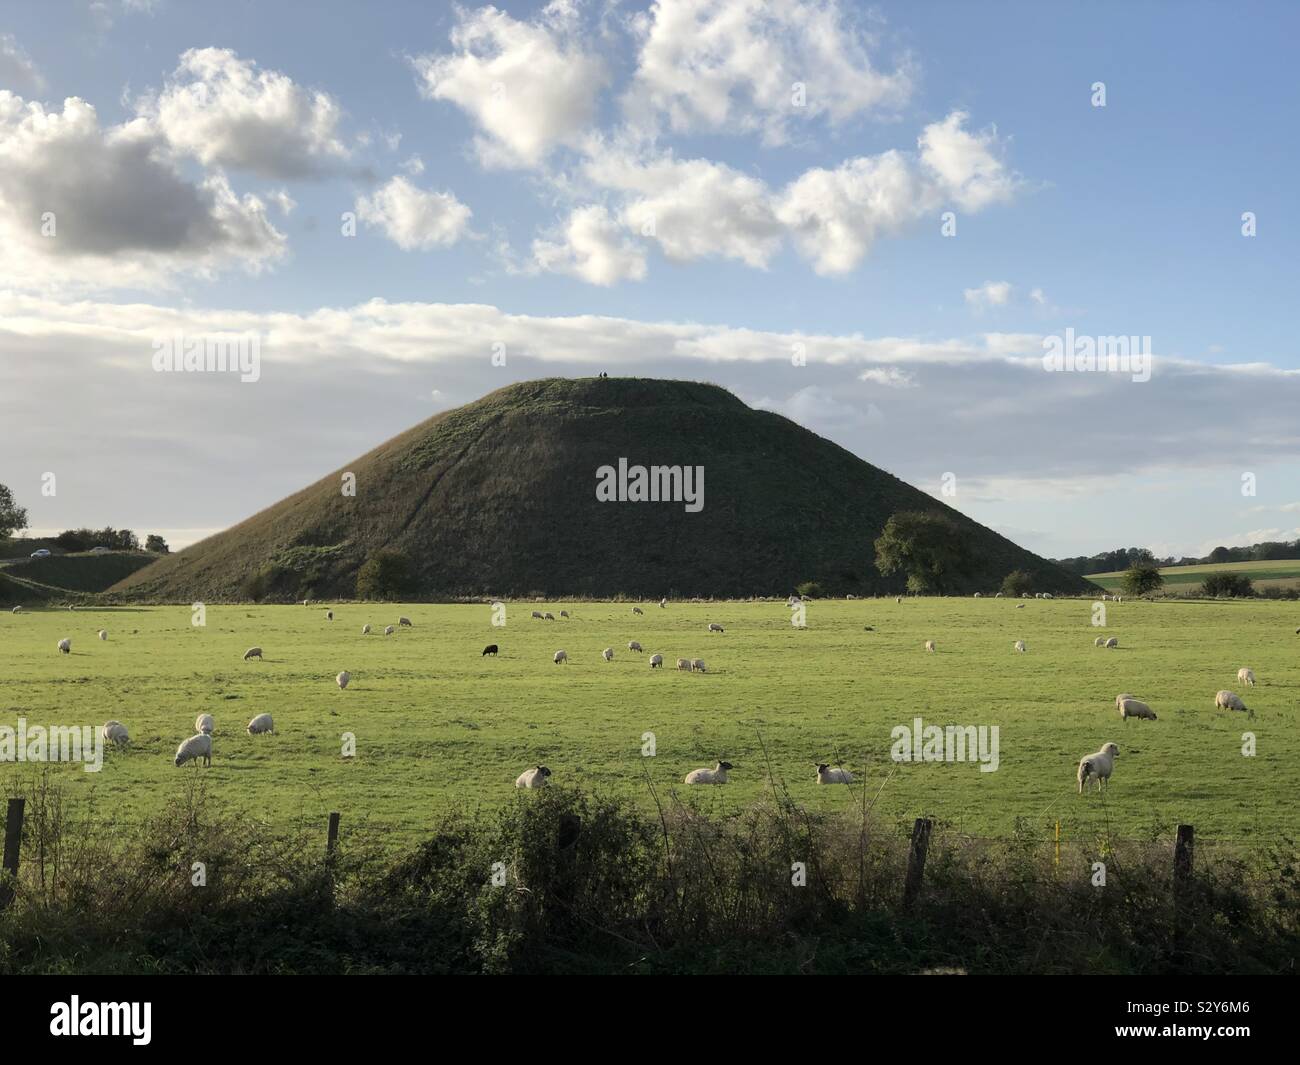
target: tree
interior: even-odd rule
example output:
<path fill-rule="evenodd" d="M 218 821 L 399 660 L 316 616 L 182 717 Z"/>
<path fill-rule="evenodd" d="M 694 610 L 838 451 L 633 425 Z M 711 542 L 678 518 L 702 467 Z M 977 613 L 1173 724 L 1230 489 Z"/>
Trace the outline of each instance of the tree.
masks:
<path fill-rule="evenodd" d="M 409 591 L 412 583 L 410 562 L 405 554 L 394 550 L 382 550 L 365 562 L 356 575 L 356 595 L 362 599 L 394 599 Z"/>
<path fill-rule="evenodd" d="M 1164 579 L 1155 564 L 1137 563 L 1127 569 L 1122 579 L 1122 587 L 1125 594 L 1132 596 L 1139 596 L 1160 590 L 1164 584 Z"/>
<path fill-rule="evenodd" d="M 818 582 L 812 581 L 803 582 L 796 586 L 796 594 L 803 598 L 822 598 L 824 594 L 822 586 Z"/>
<path fill-rule="evenodd" d="M 1032 590 L 1032 576 L 1024 570 L 1017 570 L 1005 576 L 1001 589 L 1004 596 L 1011 597 L 1018 597 Z"/>
<path fill-rule="evenodd" d="M 1222 572 L 1207 576 L 1201 585 L 1201 594 L 1208 597 L 1248 597 L 1254 595 L 1253 583 L 1250 577 L 1242 573 Z"/>
<path fill-rule="evenodd" d="M 943 591 L 968 569 L 970 560 L 961 530 L 953 520 L 940 513 L 910 511 L 896 513 L 889 518 L 881 534 L 874 542 L 876 568 L 885 577 L 899 572 L 906 576 L 908 591 L 919 594 Z"/>
<path fill-rule="evenodd" d="M 159 534 L 151 534 L 146 537 L 145 550 L 149 552 L 153 552 L 163 554 L 169 553 L 169 547 L 164 539 Z"/>
<path fill-rule="evenodd" d="M 7 539 L 15 533 L 27 528 L 28 516 L 25 508 L 18 506 L 11 491 L 7 486 L 0 484 L 0 539 Z"/>

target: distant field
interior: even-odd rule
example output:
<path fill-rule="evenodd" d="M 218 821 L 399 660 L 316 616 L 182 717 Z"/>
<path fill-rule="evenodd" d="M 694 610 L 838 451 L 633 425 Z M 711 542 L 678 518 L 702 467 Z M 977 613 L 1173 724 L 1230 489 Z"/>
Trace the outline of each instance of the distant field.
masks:
<path fill-rule="evenodd" d="M 26 586 L 34 598 L 56 598 L 56 590 L 90 593 L 100 592 L 156 560 L 158 555 L 135 551 L 114 551 L 96 556 L 88 552 L 52 555 L 46 558 L 32 559 L 25 556 L 0 562 L 0 594 L 7 598 L 21 597 L 23 593 L 17 590 L 11 592 L 3 588 L 3 578 L 8 578 L 16 584 Z"/>
<path fill-rule="evenodd" d="M 1270 561 L 1248 562 L 1164 568 L 1159 571 L 1164 576 L 1167 592 L 1186 593 L 1200 585 L 1207 575 L 1222 572 L 1241 572 L 1249 576 L 1259 591 L 1269 587 L 1288 588 L 1300 588 L 1300 560 L 1276 560 Z M 1087 575 L 1086 579 L 1095 583 L 1110 591 L 1119 590 L 1123 575 L 1123 571 Z"/>
<path fill-rule="evenodd" d="M 1169 838 L 1177 822 L 1195 823 L 1201 838 L 1266 839 L 1295 827 L 1300 780 L 1300 611 L 1293 603 L 1109 603 L 1106 628 L 1092 627 L 1092 601 L 982 599 L 818 601 L 809 605 L 807 629 L 793 629 L 784 602 L 648 605 L 640 618 L 626 604 L 545 604 L 573 611 L 572 621 L 531 621 L 532 603 L 510 605 L 506 627 L 492 627 L 489 606 L 339 605 L 329 623 L 322 607 L 210 607 L 205 628 L 191 626 L 189 608 L 52 609 L 0 614 L 0 724 L 101 724 L 111 717 L 128 724 L 134 743 L 128 752 L 109 752 L 102 773 L 56 766 L 73 806 L 118 827 L 158 809 L 191 773 L 204 773 L 216 800 L 273 823 L 301 817 L 323 825 L 328 810 L 340 810 L 353 829 L 364 821 L 387 842 L 409 842 L 451 808 L 491 808 L 515 799 L 514 776 L 535 763 L 546 763 L 559 783 L 651 802 L 644 776 L 714 813 L 734 811 L 762 795 L 769 768 L 802 804 L 829 810 L 863 802 L 861 788 L 816 786 L 813 762 L 843 763 L 857 773 L 881 818 L 903 821 L 926 813 L 974 834 L 1008 836 L 1021 827 L 1044 840 L 1059 817 L 1067 842 L 1109 826 L 1119 835 Z M 917 717 L 928 724 L 999 725 L 1001 768 L 983 774 L 975 764 L 893 764 L 890 730 Z M 1108 800 L 1075 794 L 1077 759 L 1108 741 L 1119 743 L 1121 754 Z M 212 768 L 175 768 L 171 757 L 201 711 L 217 718 Z M 1244 694 L 1258 718 L 1214 710 L 1214 693 L 1250 665 L 1262 683 Z M 726 787 L 684 789 L 682 775 L 720 757 L 738 766 Z M 1119 691 L 1133 691 L 1156 708 L 1159 722 L 1120 722 L 1112 702 Z M 652 652 L 706 659 L 706 675 L 647 668 Z M 10 792 L 30 786 L 31 767 L 2 764 L 0 782 Z M 274 714 L 279 735 L 249 738 L 243 726 L 264 710 Z M 415 624 L 390 636 L 360 634 L 364 622 L 381 629 L 403 613 Z M 1239 753 L 1247 727 L 1259 737 L 1256 758 Z M 1121 638 L 1117 651 L 1092 646 L 1101 631 Z M 357 758 L 340 757 L 344 732 L 356 735 Z M 344 667 L 354 675 L 350 689 L 338 691 L 333 676 Z M 265 647 L 265 662 L 240 660 L 253 643 Z M 641 757 L 646 732 L 655 733 L 657 756 Z M 501 645 L 499 658 L 479 656 L 487 642 Z M 64 635 L 74 640 L 71 656 L 55 652 Z M 557 648 L 569 651 L 569 666 L 551 664 Z M 646 656 L 624 649 L 630 638 L 642 642 Z M 1011 650 L 1017 638 L 1028 640 L 1028 654 Z"/>

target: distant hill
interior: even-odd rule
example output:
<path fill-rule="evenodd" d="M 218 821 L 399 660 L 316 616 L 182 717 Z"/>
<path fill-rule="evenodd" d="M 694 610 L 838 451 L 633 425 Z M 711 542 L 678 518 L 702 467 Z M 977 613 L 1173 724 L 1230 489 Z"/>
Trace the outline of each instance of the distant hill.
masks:
<path fill-rule="evenodd" d="M 267 574 L 273 599 L 351 597 L 358 568 L 381 548 L 408 555 L 414 571 L 413 597 L 485 596 L 612 597 L 787 595 L 800 581 L 818 580 L 829 595 L 901 592 L 902 578 L 883 578 L 875 571 L 873 542 L 892 513 L 904 510 L 944 511 L 959 525 L 978 564 L 951 592 L 994 591 L 1008 572 L 1024 568 L 1044 591 L 1083 592 L 1091 586 L 852 454 L 775 413 L 752 409 L 719 386 L 685 381 L 593 378 L 540 380 L 508 386 L 468 405 L 436 415 L 317 482 L 241 523 L 125 578 L 112 591 L 165 600 L 240 599 L 254 574 Z M 704 507 L 690 514 L 680 502 L 600 502 L 596 492 L 598 467 L 617 466 L 621 457 L 630 464 L 704 466 Z M 356 474 L 356 496 L 340 491 L 346 472 Z"/>
<path fill-rule="evenodd" d="M 40 559 L 31 559 L 25 556 L 0 561 L 0 603 L 29 602 L 63 598 L 70 592 L 89 594 L 102 592 L 131 574 L 151 564 L 158 556 L 144 552 L 116 551 L 96 556 L 88 553 L 62 554 Z M 16 542 L 24 551 L 29 547 L 33 550 L 45 545 L 38 541 L 14 541 L 9 544 L 11 551 Z"/>
<path fill-rule="evenodd" d="M 1183 565 L 1161 568 L 1160 572 L 1165 581 L 1164 592 L 1178 594 L 1192 594 L 1198 589 L 1207 576 L 1218 573 L 1239 573 L 1249 577 L 1258 591 L 1263 592 L 1272 589 L 1284 592 L 1300 588 L 1300 560 L 1268 560 L 1217 564 Z M 1107 590 L 1119 591 L 1125 571 L 1091 574 L 1087 579 Z"/>

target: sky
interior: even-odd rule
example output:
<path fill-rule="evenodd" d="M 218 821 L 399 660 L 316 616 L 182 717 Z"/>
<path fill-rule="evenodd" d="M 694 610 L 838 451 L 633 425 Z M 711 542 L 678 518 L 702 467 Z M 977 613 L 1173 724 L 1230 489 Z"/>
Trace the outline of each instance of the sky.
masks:
<path fill-rule="evenodd" d="M 165 535 L 175 549 L 249 516 L 423 419 L 520 379 L 601 373 L 710 380 L 810 428 L 1035 551 L 1057 557 L 1146 545 L 1163 557 L 1300 535 L 1300 349 L 1295 336 L 1299 82 L 1292 63 L 1300 10 L 1289 3 L 852 3 L 846 0 L 476 3 L 199 4 L 169 0 L 0 2 L 0 478 L 28 508 L 35 533 L 106 524 Z M 159 371 L 160 351 L 216 339 L 255 349 L 258 373 Z M 1150 363 L 1050 369 L 1043 356 L 1066 336 L 1081 350 L 1127 336 Z"/>

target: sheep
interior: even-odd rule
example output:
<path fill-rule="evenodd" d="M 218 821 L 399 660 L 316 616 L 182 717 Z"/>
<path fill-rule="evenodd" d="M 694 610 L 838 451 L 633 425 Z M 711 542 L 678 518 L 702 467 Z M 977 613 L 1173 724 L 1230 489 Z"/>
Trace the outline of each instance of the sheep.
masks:
<path fill-rule="evenodd" d="M 268 713 L 263 713 L 254 717 L 247 725 L 247 731 L 249 735 L 256 735 L 266 733 L 274 734 L 274 725 L 272 715 Z"/>
<path fill-rule="evenodd" d="M 925 641 L 924 649 L 928 652 L 935 652 L 936 648 L 935 641 L 930 640 Z"/>
<path fill-rule="evenodd" d="M 1077 776 L 1079 794 L 1083 793 L 1086 784 L 1091 780 L 1096 780 L 1099 792 L 1107 784 L 1114 766 L 1114 759 L 1120 754 L 1117 745 L 1112 742 L 1106 744 L 1098 751 L 1083 757 L 1078 765 Z"/>
<path fill-rule="evenodd" d="M 563 650 L 557 650 L 553 657 L 554 664 L 560 664 L 562 663 L 567 664 L 568 659 L 567 652 Z"/>
<path fill-rule="evenodd" d="M 178 767 L 192 760 L 197 764 L 201 758 L 206 766 L 211 766 L 212 740 L 211 735 L 199 734 L 189 738 L 181 743 L 176 752 L 174 763 Z"/>
<path fill-rule="evenodd" d="M 1221 690 L 1216 693 L 1216 708 L 1246 712 L 1253 720 L 1254 712 L 1248 708 L 1237 694 L 1227 690 Z"/>
<path fill-rule="evenodd" d="M 712 632 L 724 633 L 724 629 L 723 626 L 717 623 L 709 623 L 707 631 Z"/>
<path fill-rule="evenodd" d="M 547 778 L 551 776 L 551 770 L 543 765 L 539 765 L 534 768 L 524 771 L 515 781 L 516 788 L 534 789 L 544 787 L 547 783 Z"/>
<path fill-rule="evenodd" d="M 1016 608 L 1019 609 L 1023 609 L 1025 608 L 1025 604 L 1021 603 L 1022 604 L 1018 604 Z"/>
<path fill-rule="evenodd" d="M 108 637 L 107 630 L 100 629 L 97 634 L 98 638 L 102 641 L 107 641 Z"/>
<path fill-rule="evenodd" d="M 696 659 L 691 661 L 691 667 L 693 671 L 701 672 L 702 673 L 707 672 L 704 660 Z"/>
<path fill-rule="evenodd" d="M 1241 682 L 1249 686 L 1254 686 L 1256 682 L 1255 676 L 1252 670 L 1243 666 L 1238 672 L 1237 679 Z"/>
<path fill-rule="evenodd" d="M 677 658 L 677 670 L 690 671 L 692 667 L 690 659 L 681 658 Z"/>
<path fill-rule="evenodd" d="M 1046 600 L 1050 600 L 1054 598 L 1051 592 L 1043 592 L 1042 598 Z"/>
<path fill-rule="evenodd" d="M 731 763 L 724 761 L 718 761 L 714 769 L 702 768 L 694 770 L 687 774 L 684 779 L 684 783 L 691 785 L 714 784 L 727 784 L 727 773 L 734 768 Z"/>
<path fill-rule="evenodd" d="M 326 620 L 332 622 L 334 619 L 334 615 L 332 610 L 327 610 L 326 615 Z"/>
<path fill-rule="evenodd" d="M 398 623 L 400 627 L 413 627 L 412 623 L 409 618 L 403 617 L 399 617 L 399 623 Z"/>
<path fill-rule="evenodd" d="M 390 625 L 387 625 L 384 630 L 384 636 L 390 636 L 396 631 L 394 626 Z"/>
<path fill-rule="evenodd" d="M 336 678 L 336 682 L 340 690 L 346 689 L 351 679 L 351 674 L 346 670 L 340 672 Z"/>
<path fill-rule="evenodd" d="M 847 784 L 853 783 L 854 777 L 848 770 L 841 768 L 832 768 L 826 763 L 816 763 L 818 783 L 824 785 L 840 783 Z"/>
<path fill-rule="evenodd" d="M 643 650 L 642 645 L 636 640 L 628 642 L 627 647 L 629 651 L 641 653 Z"/>
<path fill-rule="evenodd" d="M 562 610 L 560 613 L 560 617 L 565 619 L 569 619 L 570 615 L 568 611 Z"/>
<path fill-rule="evenodd" d="M 1117 637 L 1113 636 L 1106 640 L 1103 646 L 1106 648 L 1116 648 L 1120 645 Z"/>
<path fill-rule="evenodd" d="M 535 610 L 534 609 L 531 613 L 531 618 L 540 620 L 544 618 L 542 612 Z"/>
<path fill-rule="evenodd" d="M 11 613 L 16 615 L 22 613 L 22 609 L 21 605 L 16 605 L 12 608 Z"/>
<path fill-rule="evenodd" d="M 495 656 L 499 653 L 499 648 L 497 644 L 490 644 L 483 649 L 481 656 Z"/>
<path fill-rule="evenodd" d="M 649 664 L 650 668 L 662 667 L 663 663 L 663 658 L 662 654 L 655 654 L 650 657 Z"/>
<path fill-rule="evenodd" d="M 71 643 L 70 638 L 63 638 L 58 641 L 57 646 L 58 651 L 64 654 L 70 654 Z"/>
<path fill-rule="evenodd" d="M 1116 695 L 1115 704 L 1117 710 L 1122 707 L 1122 703 L 1126 700 L 1131 700 L 1136 698 L 1132 693 L 1123 693 Z"/>
<path fill-rule="evenodd" d="M 632 611 L 634 615 L 644 615 L 644 611 L 639 607 L 633 607 Z"/>
<path fill-rule="evenodd" d="M 1017 640 L 1014 644 L 1014 650 L 1023 653 L 1028 649 L 1024 640 Z"/>
<path fill-rule="evenodd" d="M 246 661 L 256 657 L 259 661 L 263 661 L 263 650 L 259 645 L 248 649 L 243 656 L 243 660 Z"/>
<path fill-rule="evenodd" d="M 974 598 L 981 598 L 983 593 L 977 592 L 975 593 L 974 594 Z"/>
<path fill-rule="evenodd" d="M 1113 601 L 1117 603 L 1117 604 L 1122 603 L 1122 597 L 1117 594 L 1113 596 Z"/>
<path fill-rule="evenodd" d="M 1098 636 L 1094 642 L 1094 647 L 1103 647 L 1105 643 L 1106 638 L 1103 636 Z"/>
<path fill-rule="evenodd" d="M 995 594 L 994 598 L 1002 598 L 1004 594 L 1000 591 L 996 593 Z"/>
<path fill-rule="evenodd" d="M 119 746 L 126 746 L 129 742 L 129 734 L 127 728 L 117 720 L 110 720 L 104 724 L 101 730 L 101 735 L 104 740 Z"/>
<path fill-rule="evenodd" d="M 1146 703 L 1131 697 L 1121 700 L 1119 707 L 1119 712 L 1122 719 L 1134 718 L 1148 720 L 1157 720 L 1157 716 Z"/>
<path fill-rule="evenodd" d="M 1036 592 L 1034 595 L 1035 600 L 1036 599 L 1042 599 L 1044 594 L 1040 592 Z"/>
<path fill-rule="evenodd" d="M 896 597 L 896 604 L 901 604 L 902 602 L 902 598 L 903 597 L 900 596 Z"/>
<path fill-rule="evenodd" d="M 362 636 L 371 634 L 372 629 L 370 624 L 364 624 L 362 631 Z"/>
<path fill-rule="evenodd" d="M 1109 597 L 1109 595 L 1105 593 L 1101 596 L 1101 601 L 1108 601 Z"/>
<path fill-rule="evenodd" d="M 612 661 L 614 657 L 614 652 L 612 647 L 607 647 L 601 652 L 602 656 L 606 662 Z"/>
<path fill-rule="evenodd" d="M 544 612 L 543 616 L 544 620 L 556 621 L 554 614 L 548 611 L 549 612 Z"/>
<path fill-rule="evenodd" d="M 213 734 L 215 722 L 212 714 L 201 714 L 196 718 L 195 727 L 196 733 L 209 734 Z"/>
<path fill-rule="evenodd" d="M 659 604 L 660 608 L 662 609 L 666 608 L 667 602 L 666 597 L 662 597 Z"/>

